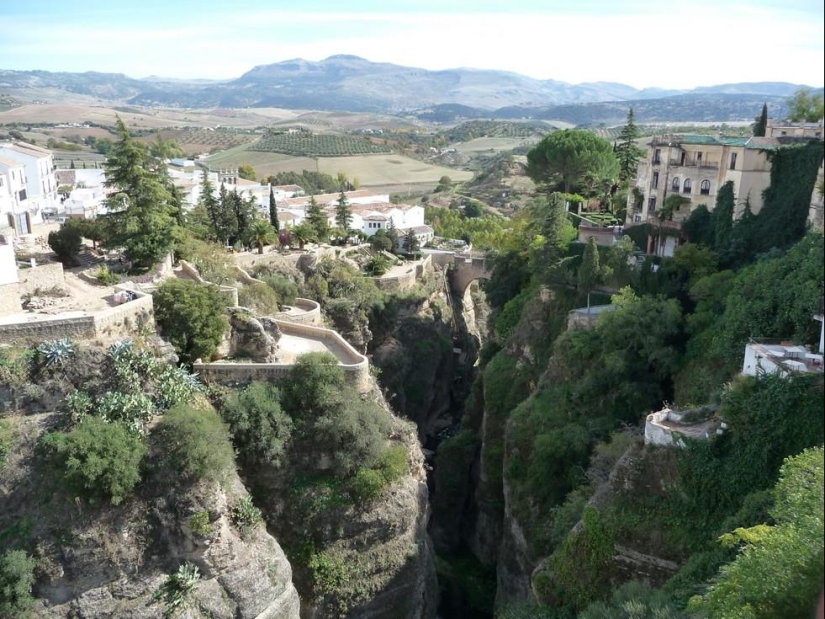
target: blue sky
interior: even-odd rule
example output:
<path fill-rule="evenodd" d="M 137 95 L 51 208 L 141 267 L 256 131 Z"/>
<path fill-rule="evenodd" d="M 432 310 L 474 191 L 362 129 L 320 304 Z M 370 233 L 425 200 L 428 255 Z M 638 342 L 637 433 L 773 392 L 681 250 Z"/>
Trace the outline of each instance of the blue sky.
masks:
<path fill-rule="evenodd" d="M 512 0 L 499 2 L 454 0 L 332 1 L 270 2 L 198 0 L 84 1 L 31 0 L 27 2 L 0 1 L 0 69 L 121 72 L 133 77 L 160 76 L 221 79 L 237 77 L 254 66 L 294 58 L 319 60 L 334 54 L 355 54 L 371 60 L 432 69 L 463 67 L 509 70 L 537 78 L 570 82 L 615 81 L 638 87 L 684 88 L 742 81 L 786 81 L 821 86 L 825 72 L 825 23 L 822 0 L 659 0 Z"/>

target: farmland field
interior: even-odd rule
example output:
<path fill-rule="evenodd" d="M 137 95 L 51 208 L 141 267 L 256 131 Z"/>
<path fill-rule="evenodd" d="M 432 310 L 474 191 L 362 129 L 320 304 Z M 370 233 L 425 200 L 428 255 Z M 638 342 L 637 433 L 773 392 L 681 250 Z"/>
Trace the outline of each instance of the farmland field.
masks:
<path fill-rule="evenodd" d="M 250 151 L 277 152 L 300 157 L 308 156 L 328 157 L 385 153 L 391 152 L 386 146 L 375 144 L 365 138 L 342 135 L 299 133 L 283 133 L 266 135 L 249 147 Z"/>
<path fill-rule="evenodd" d="M 498 137 L 487 137 L 483 138 L 478 138 L 465 142 L 455 144 L 451 146 L 458 151 L 466 154 L 483 151 L 507 151 L 522 146 L 530 146 L 538 142 L 538 138 Z"/>
<path fill-rule="evenodd" d="M 162 137 L 167 140 L 174 140 L 189 154 L 199 154 L 205 152 L 223 150 L 250 143 L 258 137 L 257 134 L 238 131 L 227 128 L 219 128 L 214 130 L 199 128 L 190 128 L 178 130 L 168 130 L 161 133 Z"/>
<path fill-rule="evenodd" d="M 351 178 L 357 178 L 363 186 L 373 186 L 436 183 L 445 174 L 456 181 L 470 180 L 473 173 L 446 167 L 428 164 L 401 155 L 367 155 L 343 157 L 293 157 L 279 153 L 249 151 L 245 145 L 216 154 L 206 160 L 212 169 L 235 167 L 246 162 L 253 165 L 259 178 L 285 171 L 300 172 L 305 169 L 335 175 L 339 172 L 344 172 Z"/>

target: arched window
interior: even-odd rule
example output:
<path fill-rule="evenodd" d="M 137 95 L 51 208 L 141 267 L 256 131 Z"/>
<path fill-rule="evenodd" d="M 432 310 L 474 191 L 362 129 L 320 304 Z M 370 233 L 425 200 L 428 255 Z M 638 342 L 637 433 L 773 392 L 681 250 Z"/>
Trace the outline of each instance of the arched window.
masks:
<path fill-rule="evenodd" d="M 683 187 L 683 193 L 686 194 L 690 194 L 692 189 L 692 183 L 691 179 L 687 178 L 684 182 Z"/>
<path fill-rule="evenodd" d="M 678 192 L 680 189 L 680 181 L 679 177 L 674 177 L 673 181 L 672 182 L 672 190 Z"/>
<path fill-rule="evenodd" d="M 700 194 L 703 195 L 708 195 L 710 194 L 710 190 L 711 184 L 709 180 L 704 180 L 701 182 L 700 189 Z"/>

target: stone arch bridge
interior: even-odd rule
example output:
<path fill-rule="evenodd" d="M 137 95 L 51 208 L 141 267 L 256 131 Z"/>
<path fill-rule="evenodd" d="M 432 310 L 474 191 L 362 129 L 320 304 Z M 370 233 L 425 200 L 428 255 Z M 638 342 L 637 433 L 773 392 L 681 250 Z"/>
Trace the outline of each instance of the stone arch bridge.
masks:
<path fill-rule="evenodd" d="M 449 252 L 432 253 L 433 262 L 447 268 L 449 281 L 452 292 L 463 296 L 467 288 L 473 280 L 490 278 L 491 272 L 488 268 L 483 253 L 474 253 L 470 254 Z"/>

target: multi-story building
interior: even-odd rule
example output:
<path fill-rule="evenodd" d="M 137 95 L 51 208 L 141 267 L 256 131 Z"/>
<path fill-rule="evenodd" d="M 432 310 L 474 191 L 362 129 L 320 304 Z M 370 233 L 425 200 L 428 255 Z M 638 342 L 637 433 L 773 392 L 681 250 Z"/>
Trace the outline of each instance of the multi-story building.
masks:
<path fill-rule="evenodd" d="M 25 166 L 20 162 L 0 154 L 0 234 L 11 236 L 18 234 L 27 234 L 31 232 L 32 216 L 29 206 L 26 173 Z"/>
<path fill-rule="evenodd" d="M 713 209 L 719 188 L 729 181 L 733 181 L 737 204 L 737 215 L 741 214 L 747 199 L 752 209 L 755 214 L 762 208 L 762 193 L 770 184 L 770 163 L 764 149 L 779 145 L 775 138 L 757 138 L 719 137 L 699 135 L 654 136 L 649 145 L 646 158 L 639 164 L 636 182 L 637 195 L 631 192 L 628 202 L 628 225 L 644 222 L 659 213 L 668 196 L 676 194 L 688 200 L 672 214 L 672 220 L 677 222 L 686 219 L 692 210 L 702 203 Z"/>
<path fill-rule="evenodd" d="M 644 159 L 639 163 L 635 185 L 628 197 L 626 227 L 649 222 L 667 233 L 649 237 L 647 252 L 662 256 L 671 256 L 678 243 L 681 224 L 697 206 L 703 204 L 713 211 L 719 189 L 727 182 L 733 182 L 736 199 L 734 217 L 741 217 L 747 203 L 756 215 L 763 207 L 763 193 L 770 185 L 771 163 L 767 151 L 785 145 L 823 138 L 823 123 L 769 123 L 764 137 L 737 137 L 694 135 L 673 135 L 657 136 L 651 139 Z M 809 218 L 815 226 L 822 227 L 822 203 L 821 184 L 819 180 L 811 198 L 811 214 Z M 682 198 L 674 203 L 667 199 L 674 194 Z"/>
<path fill-rule="evenodd" d="M 33 224 L 42 222 L 42 211 L 56 213 L 60 204 L 57 190 L 58 186 L 53 156 L 50 151 L 24 142 L 5 142 L 0 144 L 0 156 L 15 160 L 23 164 L 26 170 L 28 206 L 28 211 Z"/>

